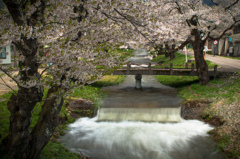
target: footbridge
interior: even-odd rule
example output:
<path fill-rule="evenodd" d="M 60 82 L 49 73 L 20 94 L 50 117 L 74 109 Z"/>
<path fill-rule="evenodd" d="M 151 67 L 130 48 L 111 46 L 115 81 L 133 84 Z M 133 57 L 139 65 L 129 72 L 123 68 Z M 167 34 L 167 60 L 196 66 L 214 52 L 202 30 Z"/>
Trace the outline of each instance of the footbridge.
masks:
<path fill-rule="evenodd" d="M 198 76 L 198 74 L 197 70 L 194 66 L 194 64 L 191 65 L 189 69 L 188 64 L 185 65 L 184 68 L 177 68 L 173 67 L 173 63 L 172 65 L 171 63 L 169 67 L 159 68 L 154 67 L 157 65 L 152 65 L 151 63 L 145 64 L 138 64 L 128 63 L 128 64 L 123 67 L 123 68 L 115 70 L 112 74 L 113 75 L 135 75 L 136 83 L 136 88 L 139 89 L 141 88 L 141 83 L 142 75 L 164 75 L 183 76 Z M 216 77 L 218 74 L 217 69 L 217 65 L 215 65 L 214 68 L 208 70 L 208 75 L 211 77 L 216 78 Z"/>

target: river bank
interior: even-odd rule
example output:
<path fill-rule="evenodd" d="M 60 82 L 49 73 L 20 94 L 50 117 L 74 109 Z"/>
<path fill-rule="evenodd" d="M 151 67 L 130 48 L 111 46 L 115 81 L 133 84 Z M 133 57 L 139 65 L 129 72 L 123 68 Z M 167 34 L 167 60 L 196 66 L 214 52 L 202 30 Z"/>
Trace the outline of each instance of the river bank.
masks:
<path fill-rule="evenodd" d="M 182 108 L 181 115 L 184 119 L 189 120 L 194 119 L 202 121 L 207 123 L 215 127 L 212 131 L 209 132 L 210 136 L 218 143 L 218 150 L 223 152 L 226 154 L 226 158 L 237 159 L 239 158 L 239 136 L 240 131 L 239 126 L 239 112 L 240 108 L 239 99 L 239 95 L 240 73 L 235 73 L 233 74 L 227 74 L 223 76 L 218 79 L 210 81 L 210 83 L 205 86 L 199 86 L 197 77 L 185 77 L 163 76 L 157 76 L 157 79 L 163 84 L 176 88 L 180 97 L 184 99 L 184 101 L 181 106 Z"/>
<path fill-rule="evenodd" d="M 239 159 L 240 155 L 240 117 L 239 119 L 240 111 L 240 73 L 232 73 L 230 74 L 226 74 L 215 80 L 210 81 L 207 85 L 201 87 L 198 83 L 198 79 L 193 77 L 157 76 L 159 82 L 166 85 L 176 88 L 178 91 L 179 96 L 185 100 L 182 105 L 182 117 L 186 119 L 195 119 L 203 121 L 215 126 L 215 129 L 209 132 L 213 139 L 218 143 L 218 147 L 219 151 L 223 151 L 228 156 L 226 158 Z"/>

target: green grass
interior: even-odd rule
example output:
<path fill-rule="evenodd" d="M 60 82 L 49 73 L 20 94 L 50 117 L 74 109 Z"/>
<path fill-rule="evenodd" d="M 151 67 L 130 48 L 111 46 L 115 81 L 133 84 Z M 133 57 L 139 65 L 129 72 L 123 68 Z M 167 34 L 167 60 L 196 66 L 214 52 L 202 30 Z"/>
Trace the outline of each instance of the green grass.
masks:
<path fill-rule="evenodd" d="M 104 78 L 102 80 L 98 81 L 97 81 L 91 85 L 95 87 L 101 87 L 99 88 L 107 86 L 116 85 L 123 82 L 125 80 L 125 76 L 121 75 L 115 76 L 117 75 L 107 75 L 109 76 L 104 76 Z"/>
<path fill-rule="evenodd" d="M 164 64 L 168 64 L 173 63 L 175 65 L 184 65 L 186 61 L 185 55 L 175 52 L 175 59 L 171 60 L 170 59 L 169 57 L 165 57 L 165 55 L 162 55 L 158 56 L 152 60 L 153 62 L 164 61 L 165 61 Z M 193 56 L 187 55 L 188 60 L 189 59 L 194 58 Z"/>
<path fill-rule="evenodd" d="M 118 59 L 120 62 L 123 61 L 129 57 L 135 56 L 132 54 L 134 51 L 133 49 L 123 49 L 117 48 L 115 49 L 109 50 L 110 53 L 116 56 L 118 56 Z"/>
<path fill-rule="evenodd" d="M 156 77 L 159 82 L 165 85 L 172 86 L 170 87 L 175 87 L 179 92 L 179 96 L 185 99 L 196 99 L 200 97 L 198 97 L 191 92 L 191 90 L 196 94 L 200 95 L 201 97 L 199 98 L 213 99 L 226 99 L 230 102 L 233 102 L 234 98 L 235 93 L 239 93 L 239 89 L 235 89 L 240 87 L 240 79 L 234 79 L 233 83 L 228 81 L 231 80 L 231 76 L 229 80 L 224 79 L 220 79 L 212 80 L 206 85 L 203 86 L 199 84 L 198 77 L 186 76 L 168 76 L 158 75 Z"/>
<path fill-rule="evenodd" d="M 44 148 L 41 153 L 37 159 L 79 159 L 83 158 L 79 155 L 75 153 L 70 152 L 70 151 L 65 148 L 58 142 L 56 142 L 50 141 Z"/>
<path fill-rule="evenodd" d="M 198 77 L 194 76 L 172 76 L 168 75 L 170 76 L 162 75 L 157 75 L 156 77 L 158 81 L 159 82 L 165 85 L 172 86 L 170 87 L 180 88 L 188 86 L 192 84 L 199 83 Z"/>
<path fill-rule="evenodd" d="M 173 63 L 173 68 L 185 68 L 185 65 L 186 59 L 185 55 L 181 54 L 182 53 L 175 52 L 175 59 L 171 60 L 170 59 L 168 56 L 166 59 L 165 55 L 162 55 L 158 56 L 151 61 L 155 62 L 164 61 L 164 63 L 160 65 L 154 66 L 154 68 L 159 68 L 170 67 L 170 63 Z M 207 60 L 208 61 L 206 61 L 210 69 L 211 68 L 215 68 L 213 67 L 217 64 L 215 64 Z M 192 63 L 196 66 L 195 62 L 193 62 L 189 63 L 188 62 L 188 67 L 190 68 L 192 64 Z M 188 61 L 189 59 L 193 59 L 195 57 L 188 55 L 187 56 Z"/>
<path fill-rule="evenodd" d="M 0 96 L 0 120 L 1 118 L 0 123 L 0 136 L 1 134 L 0 142 L 1 142 L 3 137 L 6 135 L 7 135 L 8 130 L 9 126 L 9 121 L 10 113 L 7 108 L 7 102 L 11 96 L 11 93 L 6 93 L 8 94 L 4 94 Z"/>

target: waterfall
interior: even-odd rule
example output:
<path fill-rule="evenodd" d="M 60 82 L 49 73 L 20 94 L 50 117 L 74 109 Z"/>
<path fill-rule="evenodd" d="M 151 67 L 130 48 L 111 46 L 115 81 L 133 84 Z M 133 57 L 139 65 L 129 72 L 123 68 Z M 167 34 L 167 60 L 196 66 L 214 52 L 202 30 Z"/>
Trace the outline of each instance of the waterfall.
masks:
<path fill-rule="evenodd" d="M 181 107 L 176 107 L 178 108 L 173 107 L 175 108 L 100 108 L 98 117 L 98 121 L 135 121 L 154 122 L 177 122 L 181 121 L 181 117 L 180 115 L 181 111 Z"/>

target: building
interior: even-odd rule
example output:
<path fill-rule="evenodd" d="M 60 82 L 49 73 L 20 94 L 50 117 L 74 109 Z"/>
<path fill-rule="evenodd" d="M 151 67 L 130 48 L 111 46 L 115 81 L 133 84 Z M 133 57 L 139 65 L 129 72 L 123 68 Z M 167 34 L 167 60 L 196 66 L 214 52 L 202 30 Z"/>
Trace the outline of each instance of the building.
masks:
<path fill-rule="evenodd" d="M 240 57 L 240 24 L 239 24 L 235 26 L 234 27 L 231 38 L 232 38 L 233 55 L 233 56 L 238 57 Z"/>
<path fill-rule="evenodd" d="M 5 46 L 1 46 L 0 49 L 0 60 L 1 60 L 0 64 L 11 64 L 11 53 L 13 49 L 12 50 L 13 47 L 9 44 Z"/>
<path fill-rule="evenodd" d="M 227 34 L 225 35 L 224 35 L 221 39 L 217 41 L 217 45 L 216 42 L 214 45 L 214 41 L 216 40 L 210 42 L 212 46 L 212 54 L 216 55 L 227 56 L 231 56 L 233 55 L 229 54 L 229 49 L 232 45 L 230 35 L 232 34 Z"/>
<path fill-rule="evenodd" d="M 239 24 L 235 26 L 234 27 L 231 32 L 225 35 L 219 40 L 217 45 L 214 45 L 212 42 L 212 53 L 216 55 L 227 56 L 240 57 L 240 24 Z"/>

